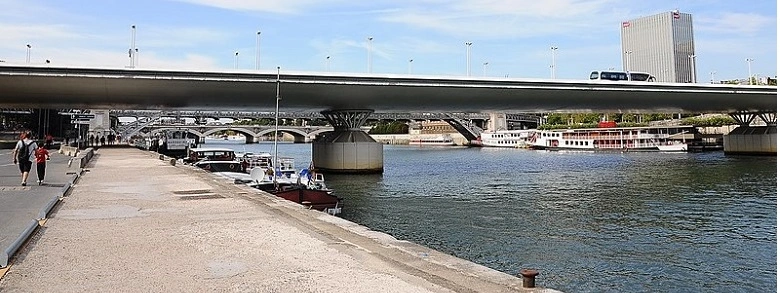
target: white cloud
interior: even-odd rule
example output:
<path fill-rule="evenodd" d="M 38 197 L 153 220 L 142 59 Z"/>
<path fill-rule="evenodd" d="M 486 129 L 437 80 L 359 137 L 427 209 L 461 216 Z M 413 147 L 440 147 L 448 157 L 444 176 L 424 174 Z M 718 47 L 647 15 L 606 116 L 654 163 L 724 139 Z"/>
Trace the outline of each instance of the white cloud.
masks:
<path fill-rule="evenodd" d="M 160 48 L 187 47 L 195 47 L 204 44 L 223 43 L 236 33 L 229 33 L 224 31 L 201 27 L 162 27 L 156 26 L 148 29 L 141 27 L 137 27 L 137 44 L 139 47 L 143 46 L 147 47 Z"/>
<path fill-rule="evenodd" d="M 35 25 L 0 23 L 0 60 L 4 60 L 7 64 L 21 64 L 26 62 L 27 49 L 25 44 L 31 44 L 30 55 L 30 62 L 34 64 L 44 64 L 46 60 L 50 60 L 53 66 L 92 66 L 121 68 L 129 64 L 129 56 L 127 52 L 129 45 L 129 34 L 117 34 L 85 32 L 76 27 L 65 25 Z M 181 27 L 166 27 L 143 31 L 139 35 L 138 40 L 140 68 L 153 68 L 218 69 L 215 59 L 204 55 L 188 53 L 180 48 L 196 51 L 199 45 L 222 41 L 226 38 L 224 33 L 210 29 Z M 171 54 L 170 51 L 184 51 L 180 54 Z"/>
<path fill-rule="evenodd" d="M 766 30 L 768 27 L 775 28 L 777 24 L 775 19 L 757 14 L 739 13 L 724 13 L 716 17 L 704 17 L 700 19 L 694 19 L 694 24 L 697 30 L 729 34 L 743 34 L 754 35 L 759 34 L 762 30 Z"/>
<path fill-rule="evenodd" d="M 331 2 L 338 2 L 338 0 L 281 0 L 283 1 L 275 0 L 175 0 L 177 1 L 199 5 L 215 7 L 223 9 L 230 10 L 253 12 L 265 12 L 287 14 L 294 14 L 302 12 L 314 6 L 325 5 Z"/>
<path fill-rule="evenodd" d="M 609 27 L 609 22 L 617 23 L 622 17 L 612 12 L 613 0 L 590 1 L 572 0 L 553 0 L 545 1 L 513 0 L 460 0 L 451 5 L 445 5 L 411 8 L 388 14 L 380 19 L 389 22 L 403 23 L 415 27 L 432 30 L 463 37 L 476 36 L 494 38 L 506 38 L 543 36 L 553 34 L 580 34 L 583 29 L 591 29 Z"/>

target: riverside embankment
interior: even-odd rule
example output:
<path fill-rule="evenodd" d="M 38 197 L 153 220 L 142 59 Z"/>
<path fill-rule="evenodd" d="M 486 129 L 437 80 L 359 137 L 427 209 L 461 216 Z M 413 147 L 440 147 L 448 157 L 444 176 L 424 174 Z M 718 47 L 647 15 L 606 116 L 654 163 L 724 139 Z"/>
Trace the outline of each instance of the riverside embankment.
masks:
<path fill-rule="evenodd" d="M 104 148 L 99 150 L 76 183 L 13 259 L 0 283 L 0 292 L 57 292 L 74 291 L 161 292 L 223 291 L 231 292 L 554 292 L 546 289 L 523 289 L 521 279 L 418 245 L 391 237 L 337 217 L 330 216 L 225 180 L 189 166 L 171 166 L 168 161 L 159 160 L 156 154 L 129 148 Z"/>

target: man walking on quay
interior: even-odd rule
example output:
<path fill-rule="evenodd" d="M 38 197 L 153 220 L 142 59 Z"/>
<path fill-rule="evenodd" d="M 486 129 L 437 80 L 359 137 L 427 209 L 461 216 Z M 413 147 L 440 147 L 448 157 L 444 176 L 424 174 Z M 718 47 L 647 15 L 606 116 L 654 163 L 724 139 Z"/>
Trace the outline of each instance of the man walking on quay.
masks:
<path fill-rule="evenodd" d="M 32 165 L 32 159 L 34 152 L 37 148 L 37 144 L 31 139 L 31 132 L 23 132 L 13 151 L 14 164 L 19 164 L 19 168 L 21 172 L 21 185 L 26 187 L 26 182 L 30 172 Z"/>

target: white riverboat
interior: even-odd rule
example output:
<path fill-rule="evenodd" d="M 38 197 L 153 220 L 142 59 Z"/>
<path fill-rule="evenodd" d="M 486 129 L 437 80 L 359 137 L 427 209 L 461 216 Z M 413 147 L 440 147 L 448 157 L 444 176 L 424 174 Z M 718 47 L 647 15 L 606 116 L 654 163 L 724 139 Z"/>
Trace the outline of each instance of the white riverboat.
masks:
<path fill-rule="evenodd" d="M 482 132 L 479 139 L 481 147 L 527 147 L 528 141 L 536 131 L 535 129 L 525 129 L 523 130 L 503 130 L 488 132 Z"/>
<path fill-rule="evenodd" d="M 449 134 L 443 134 L 439 135 L 420 135 L 409 138 L 409 145 L 420 146 L 455 146 L 456 144 L 453 139 Z"/>
<path fill-rule="evenodd" d="M 688 143 L 692 141 L 694 130 L 693 126 L 677 126 L 673 127 L 626 127 L 592 128 L 559 130 L 539 131 L 530 139 L 530 146 L 535 149 L 554 150 L 616 151 L 651 151 L 674 152 L 686 152 L 688 148 Z"/>

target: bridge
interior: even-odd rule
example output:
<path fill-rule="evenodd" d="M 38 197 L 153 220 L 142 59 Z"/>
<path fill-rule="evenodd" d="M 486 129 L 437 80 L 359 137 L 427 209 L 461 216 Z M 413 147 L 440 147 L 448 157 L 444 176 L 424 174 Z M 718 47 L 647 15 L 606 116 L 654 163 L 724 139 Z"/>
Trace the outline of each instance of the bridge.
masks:
<path fill-rule="evenodd" d="M 156 134 L 168 131 L 181 131 L 186 130 L 189 134 L 197 137 L 199 143 L 205 143 L 205 137 L 225 131 L 232 131 L 244 135 L 246 139 L 246 143 L 255 143 L 261 141 L 262 137 L 273 134 L 276 130 L 275 126 L 243 125 L 172 125 L 159 124 L 155 125 L 149 125 L 144 127 L 139 131 L 146 131 L 147 136 L 155 136 Z M 294 142 L 308 142 L 314 139 L 318 135 L 335 129 L 329 126 L 279 126 L 278 131 L 281 133 L 288 133 L 294 137 Z M 130 136 L 134 135 L 131 132 Z"/>
<path fill-rule="evenodd" d="M 561 80 L 423 76 L 367 74 L 310 73 L 254 71 L 197 72 L 193 71 L 54 67 L 36 66 L 12 66 L 0 65 L 0 102 L 4 108 L 93 108 L 116 109 L 211 109 L 229 110 L 245 109 L 274 111 L 275 107 L 277 80 L 281 85 L 281 109 L 313 112 L 336 109 L 368 109 L 403 112 L 417 111 L 438 112 L 459 112 L 482 111 L 540 113 L 553 112 L 685 113 L 733 113 L 742 111 L 759 112 L 777 112 L 777 87 L 710 84 L 687 84 L 574 80 Z"/>
<path fill-rule="evenodd" d="M 217 109 L 224 110 L 247 109 L 274 109 L 277 102 L 286 110 L 320 112 L 336 130 L 313 145 L 313 161 L 324 169 L 337 171 L 382 172 L 382 146 L 358 129 L 375 110 L 394 111 L 465 112 L 480 110 L 484 111 L 541 113 L 546 112 L 695 113 L 729 113 L 742 124 L 747 125 L 758 114 L 776 131 L 777 87 L 709 84 L 686 84 L 574 80 L 510 79 L 372 74 L 351 74 L 261 71 L 198 71 L 52 67 L 29 66 L 0 66 L 0 106 L 7 108 L 33 107 L 52 108 L 161 109 Z M 276 99 L 279 87 L 282 94 Z"/>

